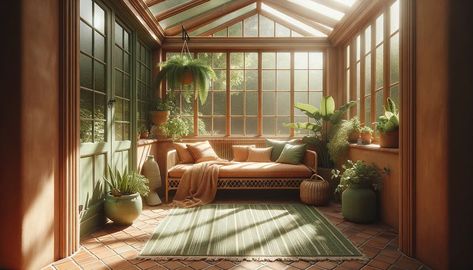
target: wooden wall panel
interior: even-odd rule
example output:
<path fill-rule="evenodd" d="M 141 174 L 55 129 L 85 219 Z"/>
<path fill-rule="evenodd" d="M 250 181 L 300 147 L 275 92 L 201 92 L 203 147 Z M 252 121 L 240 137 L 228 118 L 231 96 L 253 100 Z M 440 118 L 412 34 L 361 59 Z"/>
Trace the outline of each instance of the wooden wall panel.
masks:
<path fill-rule="evenodd" d="M 368 147 L 360 146 L 350 147 L 348 158 L 352 160 L 363 160 L 367 162 L 376 164 L 380 169 L 387 168 L 390 170 L 389 175 L 386 175 L 383 180 L 383 187 L 379 194 L 380 196 L 380 203 L 379 210 L 381 221 L 393 227 L 397 232 L 399 228 L 399 204 L 400 182 L 400 165 L 399 154 L 397 150 L 392 150 L 386 149 L 382 150 L 378 149 L 368 149 Z"/>

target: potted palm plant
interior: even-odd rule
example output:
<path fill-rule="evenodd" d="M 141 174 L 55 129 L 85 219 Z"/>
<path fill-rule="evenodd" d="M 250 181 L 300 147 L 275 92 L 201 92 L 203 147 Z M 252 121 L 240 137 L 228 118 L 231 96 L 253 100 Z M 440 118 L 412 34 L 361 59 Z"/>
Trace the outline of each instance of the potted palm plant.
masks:
<path fill-rule="evenodd" d="M 204 104 L 207 98 L 210 82 L 216 77 L 214 70 L 201 59 L 195 59 L 188 55 L 182 54 L 160 64 L 161 69 L 156 78 L 156 82 L 158 85 L 165 80 L 168 88 L 174 90 L 179 89 L 190 90 L 191 86 L 193 86 L 194 98 L 200 100 L 201 104 Z"/>
<path fill-rule="evenodd" d="M 350 221 L 362 223 L 369 223 L 376 220 L 377 206 L 376 191 L 381 188 L 382 175 L 381 171 L 374 164 L 372 165 L 360 160 L 355 162 L 348 160 L 346 164 L 342 166 L 343 173 L 338 170 L 332 170 L 332 179 L 339 179 L 339 185 L 337 186 L 336 193 L 342 194 L 342 214 L 344 218 Z"/>
<path fill-rule="evenodd" d="M 399 144 L 399 113 L 397 108 L 394 102 L 391 98 L 387 98 L 387 103 L 384 109 L 385 110 L 384 115 L 379 116 L 376 124 L 376 128 L 380 135 L 380 139 L 379 142 L 381 147 L 392 148 L 398 148 Z"/>
<path fill-rule="evenodd" d="M 113 170 L 109 165 L 108 170 L 108 175 L 103 177 L 105 182 L 111 190 L 105 195 L 105 215 L 115 223 L 125 225 L 130 225 L 141 214 L 142 208 L 142 201 L 141 196 L 145 196 L 150 192 L 148 185 L 149 182 L 147 178 L 134 171 L 129 171 L 126 168 L 122 175 L 118 169 Z"/>

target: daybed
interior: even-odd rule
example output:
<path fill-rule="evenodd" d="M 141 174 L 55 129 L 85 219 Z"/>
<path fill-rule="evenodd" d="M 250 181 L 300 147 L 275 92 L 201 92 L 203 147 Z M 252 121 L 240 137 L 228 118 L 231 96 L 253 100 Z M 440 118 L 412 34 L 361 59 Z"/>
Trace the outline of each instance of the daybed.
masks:
<path fill-rule="evenodd" d="M 221 167 L 219 172 L 218 189 L 299 189 L 300 184 L 303 180 L 308 178 L 317 171 L 317 154 L 313 151 L 307 150 L 304 159 L 303 164 L 296 165 L 271 162 L 234 162 L 230 165 Z M 165 183 L 165 200 L 168 201 L 168 197 L 169 191 L 177 189 L 182 175 L 186 169 L 193 165 L 191 164 L 180 164 L 178 155 L 176 150 L 172 150 L 167 153 L 167 157 L 165 166 L 166 170 Z"/>

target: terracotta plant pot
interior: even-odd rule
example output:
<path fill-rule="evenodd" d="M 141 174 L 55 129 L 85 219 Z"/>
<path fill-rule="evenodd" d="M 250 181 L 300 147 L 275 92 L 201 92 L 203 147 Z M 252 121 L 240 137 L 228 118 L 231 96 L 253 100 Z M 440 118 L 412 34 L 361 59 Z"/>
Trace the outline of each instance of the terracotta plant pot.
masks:
<path fill-rule="evenodd" d="M 149 132 L 148 131 L 144 131 L 140 133 L 140 139 L 147 139 L 149 136 Z"/>
<path fill-rule="evenodd" d="M 371 144 L 372 140 L 372 134 L 369 132 L 362 132 L 361 135 L 361 140 L 362 144 Z"/>
<path fill-rule="evenodd" d="M 399 131 L 397 128 L 397 130 L 389 132 L 382 133 L 381 131 L 380 135 L 380 146 L 384 148 L 398 148 L 399 146 Z"/>
<path fill-rule="evenodd" d="M 152 111 L 150 112 L 151 118 L 151 120 L 154 125 L 159 126 L 167 122 L 169 118 L 170 114 L 170 111 Z"/>
<path fill-rule="evenodd" d="M 182 79 L 182 84 L 187 85 L 192 84 L 194 80 L 192 72 L 188 71 L 184 73 Z"/>
<path fill-rule="evenodd" d="M 360 136 L 360 132 L 356 131 L 354 131 L 349 134 L 348 141 L 351 143 L 357 143 Z"/>

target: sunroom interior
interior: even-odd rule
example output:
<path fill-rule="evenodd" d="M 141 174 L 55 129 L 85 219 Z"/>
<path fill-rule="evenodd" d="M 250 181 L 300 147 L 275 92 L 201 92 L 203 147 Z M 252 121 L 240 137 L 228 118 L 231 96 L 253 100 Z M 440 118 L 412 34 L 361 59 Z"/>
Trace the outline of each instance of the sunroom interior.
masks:
<path fill-rule="evenodd" d="M 0 25 L 9 36 L 0 72 L 6 91 L 0 107 L 4 124 L 1 137 L 2 199 L 0 205 L 5 218 L 0 233 L 0 269 L 403 269 L 473 269 L 468 242 L 472 240 L 471 165 L 471 131 L 465 127 L 473 114 L 471 86 L 471 34 L 457 31 L 471 22 L 471 4 L 441 0 L 153 0 L 42 0 L 19 0 L 0 3 Z M 147 195 L 139 196 L 138 214 L 125 226 L 108 203 L 123 186 L 115 186 L 111 176 L 139 178 L 143 175 Z M 164 74 L 170 63 L 193 63 L 205 67 L 205 81 L 193 73 L 192 83 L 184 83 L 186 73 Z M 368 189 L 374 197 L 360 199 L 347 191 L 362 189 L 355 181 L 366 175 L 348 175 L 357 170 L 371 170 Z M 185 162 L 181 151 L 189 152 L 192 162 Z M 237 152 L 245 151 L 245 160 L 238 160 Z M 200 172 L 200 190 L 194 187 Z M 150 204 L 151 192 L 159 200 Z M 374 220 L 362 218 L 372 211 Z M 167 112 L 163 120 L 157 117 L 161 111 Z"/>

